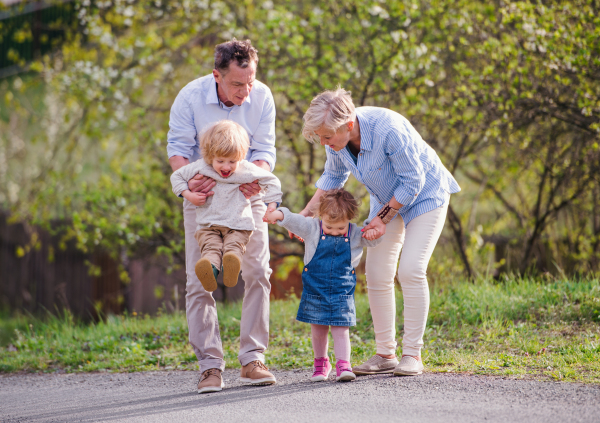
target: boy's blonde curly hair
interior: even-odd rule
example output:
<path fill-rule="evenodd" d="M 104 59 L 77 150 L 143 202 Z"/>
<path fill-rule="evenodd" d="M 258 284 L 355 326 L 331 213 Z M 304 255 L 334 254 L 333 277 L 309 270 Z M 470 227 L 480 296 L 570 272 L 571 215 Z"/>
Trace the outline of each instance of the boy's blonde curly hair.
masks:
<path fill-rule="evenodd" d="M 212 164 L 213 159 L 216 157 L 231 158 L 237 160 L 242 160 L 246 157 L 250 144 L 247 132 L 242 126 L 235 122 L 230 120 L 222 120 L 212 125 L 201 135 L 200 142 L 201 151 L 204 159 L 208 164 Z"/>
<path fill-rule="evenodd" d="M 315 214 L 320 217 L 327 216 L 332 222 L 336 222 L 347 219 L 351 221 L 355 219 L 358 213 L 359 204 L 352 194 L 345 190 L 340 188 L 325 191 L 321 196 L 318 203 L 313 210 Z"/>

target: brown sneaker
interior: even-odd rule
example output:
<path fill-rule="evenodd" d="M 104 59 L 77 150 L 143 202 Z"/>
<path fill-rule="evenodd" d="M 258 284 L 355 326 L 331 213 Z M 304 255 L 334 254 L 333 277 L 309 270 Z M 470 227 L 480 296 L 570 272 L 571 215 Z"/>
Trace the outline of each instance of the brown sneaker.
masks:
<path fill-rule="evenodd" d="M 255 360 L 242 367 L 241 370 L 240 381 L 244 383 L 249 383 L 252 385 L 266 385 L 275 384 L 276 380 L 273 374 L 269 372 L 267 367 L 263 363 L 258 360 Z"/>
<path fill-rule="evenodd" d="M 240 271 L 241 267 L 241 259 L 234 253 L 228 252 L 223 255 L 223 282 L 225 286 L 229 287 L 233 287 L 237 284 Z"/>
<path fill-rule="evenodd" d="M 197 386 L 199 394 L 204 393 L 214 392 L 221 391 L 224 386 L 221 374 L 221 370 L 216 368 L 212 368 L 203 372 Z"/>
<path fill-rule="evenodd" d="M 216 278 L 213 271 L 213 267 L 210 261 L 206 258 L 202 258 L 195 264 L 195 272 L 198 278 L 206 291 L 211 292 L 215 291 L 217 288 L 217 283 Z"/>

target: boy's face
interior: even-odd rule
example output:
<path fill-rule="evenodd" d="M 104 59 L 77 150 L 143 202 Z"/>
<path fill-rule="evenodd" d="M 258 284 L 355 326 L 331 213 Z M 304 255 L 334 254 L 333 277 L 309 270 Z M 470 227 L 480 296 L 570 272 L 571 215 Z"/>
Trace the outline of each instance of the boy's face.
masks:
<path fill-rule="evenodd" d="M 342 236 L 347 233 L 350 221 L 345 219 L 336 221 L 332 221 L 328 216 L 322 216 L 322 228 L 324 233 L 328 235 L 335 236 Z"/>
<path fill-rule="evenodd" d="M 212 166 L 223 178 L 227 178 L 233 174 L 237 169 L 239 165 L 240 161 L 236 159 L 229 157 L 230 158 L 222 157 L 215 157 L 212 162 Z"/>

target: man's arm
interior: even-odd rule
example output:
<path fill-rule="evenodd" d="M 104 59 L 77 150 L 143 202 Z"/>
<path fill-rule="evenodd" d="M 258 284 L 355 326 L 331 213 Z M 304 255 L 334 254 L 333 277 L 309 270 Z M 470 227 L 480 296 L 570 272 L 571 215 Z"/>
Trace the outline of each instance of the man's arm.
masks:
<path fill-rule="evenodd" d="M 197 174 L 188 181 L 188 186 L 190 191 L 194 193 L 202 193 L 209 197 L 215 194 L 212 189 L 217 183 L 211 178 L 207 176 L 199 174 Z M 179 156 L 173 156 L 169 158 L 169 163 L 171 167 L 174 172 L 188 164 L 189 164 L 189 160 L 187 158 Z"/>
<path fill-rule="evenodd" d="M 275 142 L 275 107 L 273 98 L 270 90 L 267 90 L 263 111 L 259 124 L 252 137 L 249 161 L 257 166 L 270 172 L 274 169 L 276 157 Z M 260 192 L 260 187 L 256 180 L 252 183 L 244 184 L 240 186 L 240 190 L 244 195 L 248 199 Z"/>
<path fill-rule="evenodd" d="M 271 92 L 265 87 L 266 89 L 262 113 L 258 125 L 252 135 L 250 153 L 248 161 L 263 167 L 263 163 L 259 164 L 256 162 L 265 162 L 270 166 L 265 170 L 273 171 L 276 160 L 275 137 L 275 121 L 276 113 L 274 101 Z"/>
<path fill-rule="evenodd" d="M 167 146 L 167 150 L 169 157 L 169 164 L 174 172 L 190 163 L 188 157 L 191 155 L 193 146 L 195 146 L 197 130 L 194 124 L 192 111 L 185 98 L 184 93 L 182 89 L 175 100 L 171 109 L 169 123 L 170 129 L 168 135 Z M 203 175 L 196 175 L 188 181 L 189 190 L 195 193 L 200 192 L 209 196 L 215 194 L 211 190 L 217 182 Z"/>
<path fill-rule="evenodd" d="M 173 172 L 177 171 L 177 170 L 186 165 L 189 164 L 189 160 L 187 158 L 180 156 L 173 156 L 169 158 L 169 163 L 171 167 Z"/>

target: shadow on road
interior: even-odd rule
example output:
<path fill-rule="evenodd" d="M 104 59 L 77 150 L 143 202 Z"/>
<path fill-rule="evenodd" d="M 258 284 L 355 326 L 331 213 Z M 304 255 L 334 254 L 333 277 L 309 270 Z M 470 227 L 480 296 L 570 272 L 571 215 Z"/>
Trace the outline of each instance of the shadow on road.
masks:
<path fill-rule="evenodd" d="M 206 407 L 231 404 L 239 402 L 272 398 L 282 396 L 291 396 L 298 393 L 313 391 L 331 387 L 331 382 L 321 383 L 313 383 L 308 381 L 286 385 L 258 386 L 240 386 L 226 389 L 218 393 L 200 395 L 195 392 L 190 392 L 178 394 L 134 399 L 117 402 L 108 402 L 102 405 L 97 405 L 89 407 L 73 407 L 27 416 L 27 420 L 40 420 L 45 421 L 49 420 L 70 421 L 108 421 L 118 419 L 195 409 L 201 410 Z M 363 383 L 369 381 L 364 379 L 353 383 Z"/>

